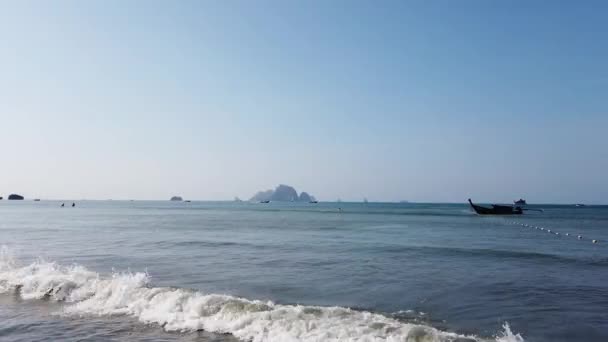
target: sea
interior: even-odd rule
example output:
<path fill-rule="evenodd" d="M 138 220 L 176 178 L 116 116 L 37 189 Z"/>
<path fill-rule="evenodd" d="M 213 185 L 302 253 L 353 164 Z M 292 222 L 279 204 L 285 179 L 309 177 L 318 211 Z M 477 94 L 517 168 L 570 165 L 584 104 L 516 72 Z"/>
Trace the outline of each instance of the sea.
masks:
<path fill-rule="evenodd" d="M 242 202 L 100 201 L 58 201 L 0 201 L 0 342 L 33 341 L 343 341 L 462 342 L 485 341 L 514 342 L 608 342 L 608 206 L 534 205 L 521 216 L 487 217 L 475 215 L 466 204 L 371 203 L 250 203 Z"/>

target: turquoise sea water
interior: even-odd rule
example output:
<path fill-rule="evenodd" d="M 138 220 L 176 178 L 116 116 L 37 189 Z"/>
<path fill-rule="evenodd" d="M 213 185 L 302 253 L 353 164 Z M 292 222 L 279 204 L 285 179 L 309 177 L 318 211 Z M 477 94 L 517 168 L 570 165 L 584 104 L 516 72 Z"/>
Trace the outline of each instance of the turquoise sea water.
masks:
<path fill-rule="evenodd" d="M 80 201 L 75 208 L 60 208 L 61 201 L 0 201 L 0 340 L 5 341 L 63 340 L 170 341 L 422 341 L 608 341 L 608 207 L 538 206 L 544 213 L 532 212 L 520 217 L 482 217 L 473 214 L 466 204 L 324 203 L 320 204 L 138 201 Z"/>

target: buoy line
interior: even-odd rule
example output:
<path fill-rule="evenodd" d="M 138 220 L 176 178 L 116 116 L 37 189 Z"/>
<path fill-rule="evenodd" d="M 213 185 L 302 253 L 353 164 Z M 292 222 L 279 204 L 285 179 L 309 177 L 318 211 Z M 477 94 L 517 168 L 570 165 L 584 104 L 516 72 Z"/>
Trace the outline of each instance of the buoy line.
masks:
<path fill-rule="evenodd" d="M 521 226 L 525 228 L 534 228 L 532 229 L 543 231 L 557 236 L 561 236 L 562 234 L 551 229 L 528 224 L 515 221 L 508 221 L 507 224 L 517 225 Z M 564 235 L 569 237 L 572 236 L 572 237 L 577 239 L 578 240 L 583 240 L 583 236 L 581 235 L 576 235 L 568 233 L 566 233 L 562 235 Z M 591 243 L 596 244 L 600 243 L 600 240 L 596 239 L 590 239 Z"/>

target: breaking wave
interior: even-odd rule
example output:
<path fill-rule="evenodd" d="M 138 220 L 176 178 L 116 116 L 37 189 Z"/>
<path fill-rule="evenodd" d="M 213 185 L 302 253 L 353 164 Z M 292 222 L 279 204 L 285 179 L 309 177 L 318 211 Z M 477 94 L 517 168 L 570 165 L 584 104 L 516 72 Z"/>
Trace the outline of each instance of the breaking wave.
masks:
<path fill-rule="evenodd" d="M 0 253 L 0 293 L 13 293 L 26 300 L 47 299 L 65 303 L 61 315 L 126 315 L 134 317 L 144 323 L 160 325 L 164 330 L 184 332 L 202 330 L 217 333 L 230 334 L 242 340 L 255 342 L 270 341 L 325 341 L 458 342 L 489 341 L 472 336 L 464 336 L 443 331 L 427 326 L 404 322 L 376 313 L 340 307 L 285 305 L 218 294 L 207 294 L 193 290 L 151 286 L 148 273 L 115 273 L 107 278 L 80 265 L 64 266 L 40 260 L 26 266 L 19 266 L 3 249 Z M 513 334 L 506 323 L 502 332 L 491 341 L 502 342 L 524 342 L 520 334 Z"/>

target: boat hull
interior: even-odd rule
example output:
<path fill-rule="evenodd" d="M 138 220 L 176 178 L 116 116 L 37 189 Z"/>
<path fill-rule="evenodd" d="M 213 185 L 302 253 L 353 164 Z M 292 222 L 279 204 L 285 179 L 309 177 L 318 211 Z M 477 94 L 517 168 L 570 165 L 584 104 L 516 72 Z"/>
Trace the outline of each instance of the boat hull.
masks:
<path fill-rule="evenodd" d="M 490 208 L 476 205 L 469 199 L 469 203 L 475 212 L 480 215 L 521 215 L 524 211 L 519 207 L 514 207 L 508 206 L 494 205 Z"/>

